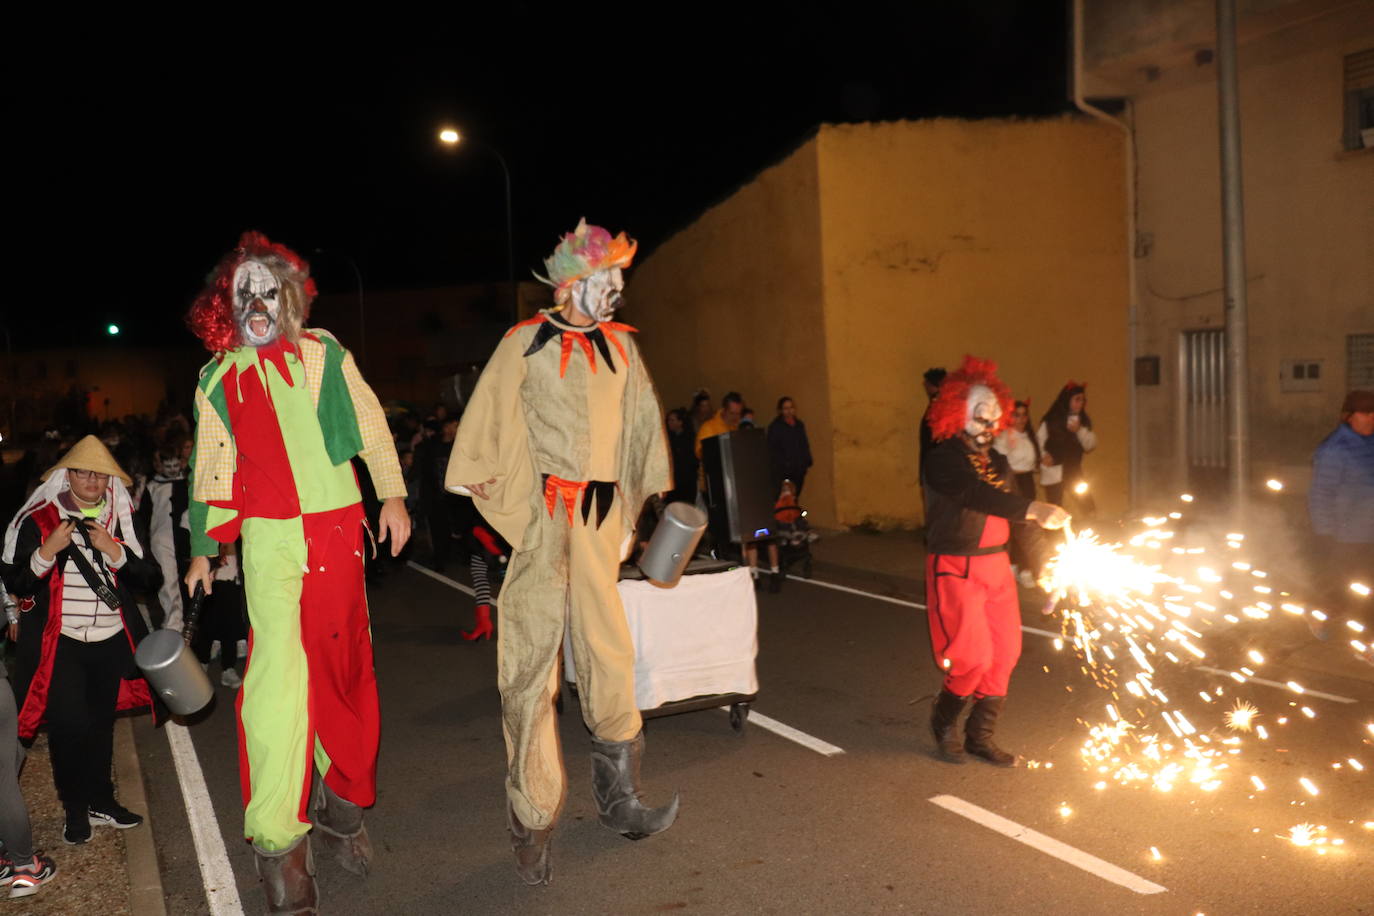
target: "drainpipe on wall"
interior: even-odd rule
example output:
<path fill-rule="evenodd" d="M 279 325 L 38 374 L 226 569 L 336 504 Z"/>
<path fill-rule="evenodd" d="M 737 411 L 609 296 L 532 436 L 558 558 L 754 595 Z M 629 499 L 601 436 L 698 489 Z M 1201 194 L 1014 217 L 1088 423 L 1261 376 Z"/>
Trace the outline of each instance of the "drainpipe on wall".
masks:
<path fill-rule="evenodd" d="M 1088 103 L 1083 94 L 1083 0 L 1073 0 L 1073 100 L 1076 107 L 1084 113 L 1122 130 L 1126 141 L 1125 165 L 1127 197 L 1126 217 L 1128 268 L 1128 330 L 1127 377 L 1129 444 L 1128 450 L 1130 506 L 1133 510 L 1139 501 L 1140 452 L 1140 436 L 1138 412 L 1138 398 L 1134 373 L 1136 354 L 1138 317 L 1136 255 L 1137 233 L 1136 202 L 1136 162 L 1133 129 L 1128 121 L 1116 118 Z"/>
<path fill-rule="evenodd" d="M 1231 417 L 1229 447 L 1231 496 L 1234 511 L 1243 515 L 1249 499 L 1248 340 L 1247 291 L 1245 271 L 1244 219 L 1238 86 L 1236 58 L 1236 0 L 1217 0 L 1217 46 L 1225 304 L 1228 391 Z"/>

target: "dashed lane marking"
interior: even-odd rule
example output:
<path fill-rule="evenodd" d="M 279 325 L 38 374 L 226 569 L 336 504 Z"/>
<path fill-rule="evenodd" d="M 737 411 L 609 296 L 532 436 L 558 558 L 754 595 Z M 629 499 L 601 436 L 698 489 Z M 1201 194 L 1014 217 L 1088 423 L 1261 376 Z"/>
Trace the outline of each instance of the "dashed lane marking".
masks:
<path fill-rule="evenodd" d="M 1315 697 L 1345 704 L 1351 704 L 1359 702 L 1355 699 L 1328 693 L 1304 687 L 1300 695 L 1305 696 Z M 1298 695 L 1287 683 L 1275 681 L 1257 677 L 1246 677 L 1245 682 L 1259 684 L 1285 690 Z M 1198 666 L 1196 670 L 1228 677 L 1232 675 L 1232 671 L 1210 667 Z"/>
<path fill-rule="evenodd" d="M 1104 860 L 954 796 L 941 795 L 930 798 L 930 802 L 1012 839 L 1029 846 L 1096 876 L 1140 894 L 1154 894 L 1166 892 L 1166 888 Z"/>
<path fill-rule="evenodd" d="M 794 728 L 751 709 L 748 722 L 808 748 L 825 756 L 834 756 L 845 753 L 844 749 Z M 472 589 L 448 577 L 434 571 L 414 561 L 407 561 L 410 567 L 428 576 L 470 596 L 474 594 Z"/>

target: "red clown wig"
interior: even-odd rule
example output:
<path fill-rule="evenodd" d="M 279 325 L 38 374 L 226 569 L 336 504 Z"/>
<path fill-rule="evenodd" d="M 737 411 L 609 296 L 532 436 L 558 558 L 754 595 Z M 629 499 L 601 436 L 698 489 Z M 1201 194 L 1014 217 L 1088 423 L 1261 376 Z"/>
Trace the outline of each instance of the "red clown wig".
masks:
<path fill-rule="evenodd" d="M 1002 412 L 996 431 L 1000 432 L 1010 425 L 1014 403 L 1011 391 L 996 375 L 997 366 L 995 362 L 966 355 L 960 368 L 946 376 L 930 409 L 929 422 L 933 437 L 937 441 L 953 437 L 963 431 L 967 423 L 968 399 L 971 389 L 981 384 L 991 390 L 997 400 Z"/>
<path fill-rule="evenodd" d="M 283 292 L 283 327 L 292 341 L 304 321 L 306 310 L 317 293 L 316 285 L 310 276 L 308 263 L 286 246 L 272 242 L 261 232 L 250 231 L 243 233 L 235 249 L 224 256 L 208 276 L 206 286 L 194 301 L 186 317 L 188 327 L 210 352 L 218 354 L 239 346 L 239 331 L 233 316 L 234 299 L 232 285 L 235 272 L 243 262 L 253 260 L 261 262 L 277 277 Z"/>

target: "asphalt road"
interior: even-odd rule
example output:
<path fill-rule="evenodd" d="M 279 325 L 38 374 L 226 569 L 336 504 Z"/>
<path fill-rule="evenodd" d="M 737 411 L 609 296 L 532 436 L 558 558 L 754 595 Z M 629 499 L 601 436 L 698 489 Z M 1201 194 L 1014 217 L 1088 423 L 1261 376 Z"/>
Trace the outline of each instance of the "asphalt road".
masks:
<path fill-rule="evenodd" d="M 1077 718 L 1100 719 L 1104 699 L 1048 639 L 1029 633 L 998 740 L 1041 766 L 1002 771 L 980 763 L 952 767 L 932 759 L 926 722 L 939 679 L 929 658 L 924 611 L 794 580 L 778 595 L 759 595 L 759 712 L 845 750 L 829 757 L 751 724 L 737 736 L 722 709 L 649 720 L 642 786 L 651 805 L 681 790 L 683 811 L 673 830 L 640 842 L 629 842 L 597 824 L 589 787 L 588 740 L 573 696 L 560 719 L 570 793 L 554 842 L 554 883 L 526 889 L 513 872 L 503 816 L 504 759 L 495 676 L 496 643 L 463 644 L 456 630 L 471 623 L 472 599 L 437 581 L 402 567 L 370 594 L 384 719 L 378 803 L 367 818 L 377 857 L 366 882 L 320 858 L 319 879 L 324 913 L 793 913 L 1089 914 L 1374 913 L 1374 831 L 1360 825 L 1374 819 L 1374 748 L 1358 736 L 1374 716 L 1374 687 L 1309 671 L 1290 673 L 1309 687 L 1359 700 L 1349 705 L 1305 697 L 1319 717 L 1276 726 L 1292 697 L 1281 689 L 1247 687 L 1275 734 L 1214 794 L 1184 784 L 1170 792 L 1114 788 L 1098 792 L 1077 757 L 1084 731 Z M 209 912 L 166 735 L 143 718 L 137 735 L 171 914 Z M 190 728 L 246 913 L 263 908 L 250 850 L 242 839 L 231 691 L 221 689 L 216 708 Z M 975 806 L 1064 844 L 1080 868 L 930 801 L 939 796 L 956 807 Z M 1324 857 L 1278 837 L 1301 821 L 1326 825 L 1346 845 Z M 1180 697 L 1232 683 L 1218 676 L 1187 670 L 1159 683 Z M 1165 890 L 1146 895 L 1101 877 L 1098 859 Z M 1362 758 L 1368 773 L 1331 765 L 1351 756 Z M 1321 786 L 1315 798 L 1296 786 L 1305 774 Z M 1251 773 L 1262 773 L 1268 791 L 1250 788 Z M 1053 627 L 1028 608 L 1027 625 Z"/>

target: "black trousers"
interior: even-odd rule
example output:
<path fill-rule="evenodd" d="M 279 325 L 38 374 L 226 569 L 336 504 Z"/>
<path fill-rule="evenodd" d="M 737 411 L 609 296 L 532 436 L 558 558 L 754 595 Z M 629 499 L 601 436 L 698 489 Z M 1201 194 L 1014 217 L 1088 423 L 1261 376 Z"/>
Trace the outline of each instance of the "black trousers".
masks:
<path fill-rule="evenodd" d="M 220 641 L 220 660 L 222 669 L 240 668 L 243 660 L 238 658 L 236 641 L 247 638 L 246 610 L 243 588 L 238 582 L 223 580 L 216 582 L 213 590 L 205 599 L 193 644 L 194 652 L 200 662 L 207 663 L 211 661 L 210 651 L 214 640 Z"/>
<path fill-rule="evenodd" d="M 112 777 L 113 731 L 118 693 L 123 674 L 132 667 L 132 654 L 125 633 L 119 631 L 111 638 L 98 642 L 87 643 L 64 636 L 59 637 L 46 706 L 50 754 L 56 788 L 69 818 L 84 818 L 87 807 L 106 805 L 114 800 Z"/>

